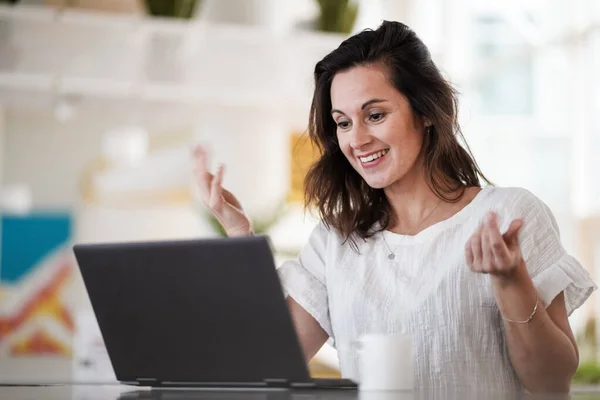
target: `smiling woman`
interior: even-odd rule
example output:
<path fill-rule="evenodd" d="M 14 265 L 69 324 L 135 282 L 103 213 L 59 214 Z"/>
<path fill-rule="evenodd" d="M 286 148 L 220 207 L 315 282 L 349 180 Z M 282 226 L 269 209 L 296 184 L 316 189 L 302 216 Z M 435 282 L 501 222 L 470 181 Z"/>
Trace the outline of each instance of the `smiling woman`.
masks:
<path fill-rule="evenodd" d="M 408 29 L 395 29 L 387 24 L 388 33 L 397 35 L 397 41 L 391 41 L 391 36 L 362 53 L 355 52 L 356 47 L 364 46 L 377 33 L 366 31 L 349 39 L 336 51 L 331 53 L 318 63 L 315 69 L 315 93 L 311 110 L 310 127 L 311 138 L 322 151 L 322 156 L 309 173 L 306 180 L 306 200 L 319 208 L 326 222 L 352 240 L 352 234 L 364 238 L 373 234 L 372 225 L 378 221 L 383 229 L 400 221 L 392 221 L 393 214 L 382 188 L 404 190 L 400 187 L 424 176 L 427 185 L 439 198 L 449 202 L 459 202 L 464 196 L 469 197 L 469 188 L 480 187 L 480 177 L 488 183 L 468 150 L 461 146 L 458 139 L 463 139 L 458 122 L 456 94 L 451 85 L 442 76 L 430 57 L 427 47 Z M 323 186 L 323 179 L 332 182 L 334 187 Z M 379 204 L 375 211 L 367 204 Z"/>
<path fill-rule="evenodd" d="M 317 64 L 314 71 L 315 87 L 309 123 L 309 136 L 321 152 L 305 180 L 306 203 L 319 209 L 321 221 L 298 257 L 283 264 L 278 270 L 306 360 L 310 360 L 329 337 L 335 342 L 343 377 L 357 377 L 357 339 L 369 333 L 401 333 L 412 338 L 416 389 L 520 391 L 567 391 L 578 363 L 578 350 L 567 317 L 585 302 L 596 286 L 580 263 L 564 250 L 553 214 L 543 202 L 524 188 L 481 187 L 486 181 L 466 146 L 461 145 L 462 136 L 457 119 L 457 100 L 451 85 L 443 78 L 422 41 L 405 24 L 385 21 L 377 30 L 366 30 L 348 39 Z M 204 149 L 198 148 L 196 172 L 203 199 L 230 236 L 252 234 L 251 225 L 235 196 L 221 188 L 223 168 L 214 175 L 207 171 Z"/>

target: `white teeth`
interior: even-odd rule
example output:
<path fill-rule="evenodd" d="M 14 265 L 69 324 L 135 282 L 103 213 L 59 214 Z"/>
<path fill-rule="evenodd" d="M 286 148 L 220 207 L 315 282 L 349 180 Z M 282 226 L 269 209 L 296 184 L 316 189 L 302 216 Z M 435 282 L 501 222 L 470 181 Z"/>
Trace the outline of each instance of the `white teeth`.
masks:
<path fill-rule="evenodd" d="M 390 150 L 383 150 L 366 157 L 359 157 L 359 158 L 363 163 L 367 163 L 379 158 L 386 154 Z"/>

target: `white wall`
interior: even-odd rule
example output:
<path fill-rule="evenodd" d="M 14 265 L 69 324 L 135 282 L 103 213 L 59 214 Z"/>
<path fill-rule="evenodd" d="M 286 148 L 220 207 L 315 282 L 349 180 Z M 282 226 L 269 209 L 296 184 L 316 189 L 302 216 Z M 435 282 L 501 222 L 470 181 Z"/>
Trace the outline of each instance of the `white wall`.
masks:
<path fill-rule="evenodd" d="M 163 129 L 172 129 L 181 125 L 176 123 L 182 120 L 181 116 L 173 114 L 165 114 L 168 124 L 155 109 L 141 110 L 134 104 L 112 104 L 81 105 L 70 120 L 61 122 L 56 119 L 52 108 L 24 107 L 7 109 L 5 119 L 6 132 L 5 137 L 6 158 L 4 163 L 5 183 L 25 183 L 31 185 L 33 198 L 33 207 L 37 209 L 69 209 L 78 205 L 80 181 L 84 170 L 90 166 L 92 160 L 100 156 L 102 151 L 102 135 L 110 129 L 141 122 L 149 128 L 159 132 Z"/>
<path fill-rule="evenodd" d="M 78 182 L 82 170 L 92 158 L 99 154 L 101 135 L 109 123 L 100 116 L 88 118 L 76 118 L 69 122 L 59 123 L 50 112 L 31 109 L 9 109 L 6 113 L 6 155 L 4 167 L 6 183 L 25 183 L 31 185 L 34 209 L 67 209 L 75 205 L 78 197 Z"/>
<path fill-rule="evenodd" d="M 79 187 L 82 171 L 101 153 L 102 135 L 108 130 L 121 124 L 140 122 L 152 133 L 169 128 L 168 123 L 173 127 L 189 126 L 195 135 L 195 142 L 201 141 L 208 144 L 213 150 L 213 166 L 218 162 L 226 163 L 225 185 L 237 194 L 250 210 L 259 212 L 285 196 L 289 182 L 288 170 L 285 166 L 289 165 L 288 143 L 290 131 L 303 129 L 294 115 L 279 115 L 268 110 L 214 107 L 195 110 L 195 115 L 174 115 L 164 108 L 162 119 L 168 122 L 161 125 L 160 116 L 149 111 L 131 118 L 102 109 L 82 112 L 69 121 L 60 123 L 50 111 L 30 108 L 10 109 L 6 111 L 6 157 L 4 161 L 5 183 L 27 183 L 32 187 L 34 209 L 67 209 L 78 205 Z M 189 172 L 191 180 L 192 165 L 190 156 Z M 151 176 L 155 171 L 140 171 Z"/>
<path fill-rule="evenodd" d="M 4 148 L 5 150 L 5 131 L 6 133 L 5 126 L 5 110 L 0 105 L 0 188 L 3 181 L 4 175 L 5 153 Z"/>

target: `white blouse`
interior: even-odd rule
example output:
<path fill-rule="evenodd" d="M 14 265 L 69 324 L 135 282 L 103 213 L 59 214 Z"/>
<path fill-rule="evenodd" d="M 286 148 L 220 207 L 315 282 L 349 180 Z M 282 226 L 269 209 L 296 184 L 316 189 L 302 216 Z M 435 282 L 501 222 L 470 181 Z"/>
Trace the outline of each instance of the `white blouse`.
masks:
<path fill-rule="evenodd" d="M 514 218 L 524 218 L 524 225 L 520 232 L 520 243 L 527 267 L 542 302 L 547 306 L 563 290 L 569 315 L 583 303 L 597 287 L 583 267 L 563 249 L 554 215 L 544 203 L 525 189 L 488 186 L 480 191 L 471 203 L 449 219 L 436 223 L 414 236 L 400 235 L 386 230 L 364 241 L 358 239 L 359 254 L 337 232 L 321 223 L 314 229 L 308 242 L 296 259 L 285 262 L 278 270 L 285 292 L 315 318 L 330 336 L 338 354 L 342 376 L 351 378 L 357 376 L 357 354 L 354 341 L 366 333 L 403 333 L 413 336 L 415 386 L 422 389 L 445 389 L 523 390 L 507 354 L 503 324 L 494 297 L 489 275 L 470 272 L 466 264 L 464 252 L 466 241 L 485 219 L 488 211 L 496 211 L 502 233 Z M 382 235 L 397 256 L 391 261 Z"/>

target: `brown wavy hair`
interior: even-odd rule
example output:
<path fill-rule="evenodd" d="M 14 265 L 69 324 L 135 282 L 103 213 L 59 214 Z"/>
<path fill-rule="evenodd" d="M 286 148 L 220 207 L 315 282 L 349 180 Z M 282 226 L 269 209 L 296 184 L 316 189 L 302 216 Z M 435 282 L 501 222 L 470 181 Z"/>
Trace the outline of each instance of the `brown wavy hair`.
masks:
<path fill-rule="evenodd" d="M 387 69 L 392 85 L 407 98 L 414 116 L 428 119 L 432 125 L 424 134 L 422 152 L 426 182 L 439 199 L 449 202 L 460 201 L 467 187 L 481 187 L 480 180 L 490 183 L 481 172 L 468 147 L 459 126 L 457 92 L 442 75 L 432 60 L 428 48 L 409 27 L 399 22 L 384 21 L 377 30 L 367 29 L 343 41 L 340 46 L 316 64 L 314 72 L 315 88 L 311 106 L 308 133 L 310 139 L 320 152 L 320 156 L 310 169 L 304 182 L 305 202 L 308 207 L 315 206 L 324 224 L 334 228 L 348 239 L 355 235 L 364 239 L 389 226 L 391 219 L 391 207 L 382 189 L 375 189 L 369 186 L 352 166 L 341 151 L 337 142 L 336 125 L 330 113 L 332 107 L 330 93 L 332 81 L 336 74 L 356 66 L 380 64 Z M 379 223 L 381 228 L 374 230 L 374 224 Z"/>

